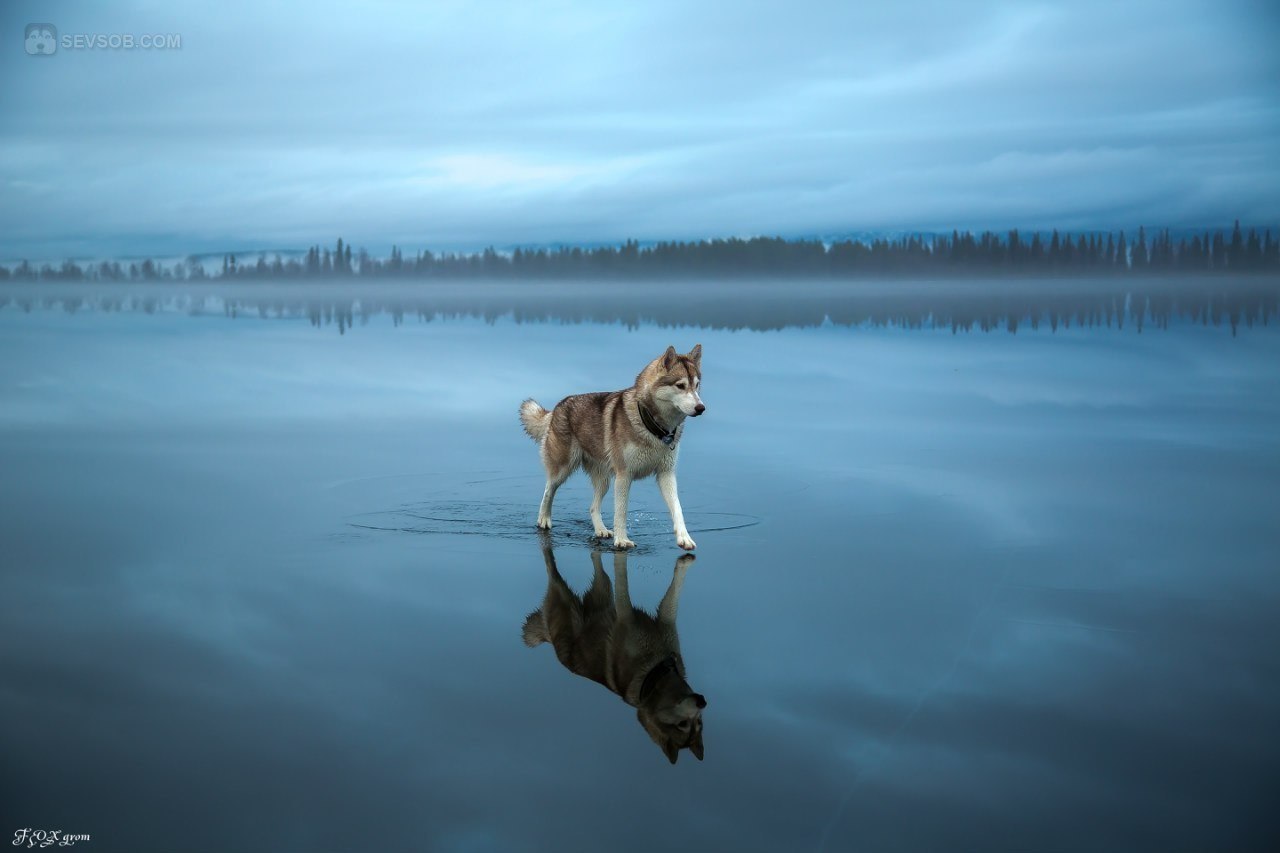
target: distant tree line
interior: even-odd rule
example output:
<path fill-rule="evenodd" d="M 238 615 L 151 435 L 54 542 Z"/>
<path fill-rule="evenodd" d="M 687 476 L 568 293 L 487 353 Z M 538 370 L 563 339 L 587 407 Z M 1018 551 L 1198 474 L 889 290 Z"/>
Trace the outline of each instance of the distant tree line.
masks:
<path fill-rule="evenodd" d="M 1280 239 L 1250 227 L 1246 235 L 1237 221 L 1228 236 L 1220 231 L 1173 238 L 1167 228 L 1149 235 L 1143 226 L 1131 240 L 1124 233 L 1007 232 L 953 232 L 949 235 L 914 235 L 891 239 L 824 241 L 814 239 L 736 238 L 644 245 L 632 239 L 619 246 L 518 248 L 508 253 L 490 247 L 475 253 L 438 253 L 423 251 L 407 256 L 396 246 L 387 259 L 372 258 L 363 248 L 354 253 L 340 238 L 332 249 L 313 245 L 302 257 L 260 254 L 251 263 L 225 254 L 220 270 L 210 274 L 195 255 L 181 263 L 166 265 L 147 260 L 127 264 L 106 261 L 83 267 L 69 259 L 57 267 L 46 264 L 37 268 L 25 261 L 13 269 L 0 265 L 0 280 L 79 281 L 243 280 L 341 278 L 540 278 L 797 277 L 840 278 L 899 276 L 1014 275 L 1019 276 L 1196 273 L 1248 273 L 1280 271 Z"/>

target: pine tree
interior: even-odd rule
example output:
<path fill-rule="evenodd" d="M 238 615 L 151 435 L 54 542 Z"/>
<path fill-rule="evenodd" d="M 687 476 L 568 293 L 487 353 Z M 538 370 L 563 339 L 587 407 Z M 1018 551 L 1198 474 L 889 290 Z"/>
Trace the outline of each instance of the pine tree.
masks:
<path fill-rule="evenodd" d="M 1148 265 L 1148 258 L 1145 231 L 1144 227 L 1140 225 L 1140 228 L 1137 242 L 1133 245 L 1131 255 L 1131 267 L 1136 270 L 1145 269 Z"/>
<path fill-rule="evenodd" d="M 1246 242 L 1245 255 L 1245 268 L 1251 270 L 1256 270 L 1261 268 L 1262 264 L 1262 250 L 1261 243 L 1255 229 L 1251 228 Z"/>

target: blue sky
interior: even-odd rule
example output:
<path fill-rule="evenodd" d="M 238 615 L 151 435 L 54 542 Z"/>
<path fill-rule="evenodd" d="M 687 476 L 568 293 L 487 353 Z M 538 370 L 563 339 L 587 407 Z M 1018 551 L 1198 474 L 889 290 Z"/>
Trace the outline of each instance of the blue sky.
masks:
<path fill-rule="evenodd" d="M 865 230 L 1037 227 L 1104 228 L 1280 222 L 1280 11 L 1266 2 L 798 3 L 292 3 L 52 2 L 6 2 L 0 10 L 0 99 L 0 259 L 301 247 L 342 236 L 379 254 L 395 243 L 409 249 L 763 234 L 836 234 Z M 23 29 L 31 22 L 52 22 L 60 35 L 178 34 L 182 47 L 171 50 L 60 50 L 52 56 L 27 56 Z"/>

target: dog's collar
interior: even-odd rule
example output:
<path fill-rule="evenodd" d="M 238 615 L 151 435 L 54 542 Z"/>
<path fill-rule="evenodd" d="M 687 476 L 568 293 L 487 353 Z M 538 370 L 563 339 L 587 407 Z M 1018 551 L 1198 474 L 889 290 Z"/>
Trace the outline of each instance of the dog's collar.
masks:
<path fill-rule="evenodd" d="M 678 667 L 674 654 L 661 661 L 647 673 L 640 687 L 637 702 L 641 702 L 654 690 L 659 679 L 669 671 L 678 671 Z"/>
<path fill-rule="evenodd" d="M 675 430 L 663 430 L 655 418 L 638 399 L 637 404 L 642 422 L 646 429 L 666 446 L 672 447 L 677 437 Z"/>

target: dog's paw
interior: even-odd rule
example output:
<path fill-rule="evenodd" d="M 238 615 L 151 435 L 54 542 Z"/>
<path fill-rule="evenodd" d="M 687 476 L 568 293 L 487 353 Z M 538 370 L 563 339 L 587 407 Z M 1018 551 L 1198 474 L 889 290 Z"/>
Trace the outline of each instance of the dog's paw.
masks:
<path fill-rule="evenodd" d="M 632 549 L 636 547 L 636 543 L 628 538 L 622 537 L 624 538 L 615 538 L 613 544 L 616 549 Z"/>
<path fill-rule="evenodd" d="M 683 554 L 676 560 L 676 569 L 681 570 L 686 569 L 695 562 L 696 558 L 694 554 Z"/>
<path fill-rule="evenodd" d="M 549 530 L 553 527 L 550 518 L 539 518 L 536 525 L 538 529 L 545 530 Z"/>
<path fill-rule="evenodd" d="M 696 547 L 696 543 L 687 533 L 683 535 L 677 535 L 676 542 L 679 547 L 687 551 L 693 551 Z"/>
<path fill-rule="evenodd" d="M 605 539 L 613 537 L 613 532 L 606 528 L 595 529 L 594 536 L 599 539 Z"/>

